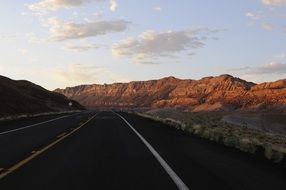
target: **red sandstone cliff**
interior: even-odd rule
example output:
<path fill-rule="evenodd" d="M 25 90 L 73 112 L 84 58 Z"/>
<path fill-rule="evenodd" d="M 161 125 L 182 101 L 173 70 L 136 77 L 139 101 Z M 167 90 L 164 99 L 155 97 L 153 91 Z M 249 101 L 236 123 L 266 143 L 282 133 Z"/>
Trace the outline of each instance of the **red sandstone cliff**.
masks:
<path fill-rule="evenodd" d="M 257 107 L 263 105 L 286 105 L 286 80 L 281 80 L 276 82 L 257 84 L 227 75 L 223 75 L 216 77 L 208 77 L 198 80 L 181 80 L 173 77 L 169 77 L 157 80 L 143 81 L 124 83 L 116 83 L 108 85 L 84 85 L 54 90 L 60 93 L 79 102 L 83 105 L 90 108 L 101 107 L 166 107 L 183 106 L 189 110 L 198 111 L 206 110 L 229 109 L 235 109 Z"/>

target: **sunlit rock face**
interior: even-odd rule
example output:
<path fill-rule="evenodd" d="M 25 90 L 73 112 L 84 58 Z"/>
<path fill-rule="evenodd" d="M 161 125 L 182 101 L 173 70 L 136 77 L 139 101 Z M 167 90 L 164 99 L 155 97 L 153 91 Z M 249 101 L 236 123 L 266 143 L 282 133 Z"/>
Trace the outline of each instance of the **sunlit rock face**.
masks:
<path fill-rule="evenodd" d="M 256 108 L 262 105 L 282 105 L 286 104 L 286 83 L 284 79 L 276 82 L 257 84 L 250 82 L 228 75 L 222 75 L 215 77 L 206 77 L 199 80 L 183 80 L 172 77 L 163 78 L 158 80 L 142 81 L 126 83 L 116 83 L 108 85 L 86 85 L 71 87 L 64 89 L 57 89 L 56 91 L 72 99 L 76 100 L 86 107 L 94 108 L 99 107 L 121 107 L 125 108 L 134 107 L 170 107 L 181 106 L 190 111 L 198 111 L 229 110 L 252 108 Z"/>

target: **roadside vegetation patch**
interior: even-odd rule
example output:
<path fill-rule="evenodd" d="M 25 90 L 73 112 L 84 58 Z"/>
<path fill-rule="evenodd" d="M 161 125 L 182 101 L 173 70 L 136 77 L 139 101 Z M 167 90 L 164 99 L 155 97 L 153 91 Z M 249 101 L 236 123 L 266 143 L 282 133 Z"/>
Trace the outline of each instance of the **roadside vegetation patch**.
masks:
<path fill-rule="evenodd" d="M 272 161 L 276 163 L 282 163 L 286 164 L 286 136 L 282 135 L 274 134 L 259 130 L 243 126 L 239 126 L 234 124 L 226 123 L 222 118 L 228 113 L 220 112 L 207 112 L 197 113 L 183 112 L 172 109 L 158 109 L 154 110 L 140 112 L 132 112 L 141 116 L 149 118 L 154 120 L 159 121 L 181 130 L 185 131 L 189 133 L 200 137 L 206 139 L 222 144 L 226 146 L 235 148 L 241 151 L 249 153 L 254 154 L 259 150 L 263 150 L 265 158 Z"/>

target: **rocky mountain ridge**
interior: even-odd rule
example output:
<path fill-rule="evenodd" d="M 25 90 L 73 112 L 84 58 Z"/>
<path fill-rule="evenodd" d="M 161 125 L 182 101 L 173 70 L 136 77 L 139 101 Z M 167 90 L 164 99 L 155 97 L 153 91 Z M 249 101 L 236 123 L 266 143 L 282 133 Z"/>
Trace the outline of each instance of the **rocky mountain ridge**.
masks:
<path fill-rule="evenodd" d="M 69 87 L 65 89 L 56 89 L 55 91 L 79 102 L 83 105 L 90 108 L 114 107 L 131 108 L 150 107 L 154 108 L 167 107 L 175 107 L 180 106 L 190 111 L 233 110 L 251 108 L 259 108 L 276 105 L 282 106 L 286 105 L 286 80 L 281 80 L 273 82 L 258 84 L 250 82 L 228 75 L 221 75 L 214 77 L 206 77 L 199 80 L 183 80 L 172 77 L 168 77 L 157 80 L 143 81 L 135 81 L 127 83 L 119 83 L 100 85 L 96 84 L 92 85 L 82 85 L 74 87 Z"/>

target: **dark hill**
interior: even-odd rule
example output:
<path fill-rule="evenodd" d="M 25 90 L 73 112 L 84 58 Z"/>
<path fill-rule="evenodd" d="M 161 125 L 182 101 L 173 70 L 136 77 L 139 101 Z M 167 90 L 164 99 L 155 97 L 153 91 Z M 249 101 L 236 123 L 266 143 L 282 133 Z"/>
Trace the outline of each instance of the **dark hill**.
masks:
<path fill-rule="evenodd" d="M 49 91 L 39 86 L 28 81 L 22 80 L 18 81 L 14 80 L 1 76 L 0 77 L 0 117 L 13 115 L 26 114 L 30 114 L 47 112 L 62 111 L 79 109 L 83 109 L 85 108 L 75 101 L 69 99 L 63 95 L 58 93 Z M 69 102 L 73 102 L 73 106 L 69 106 Z"/>

